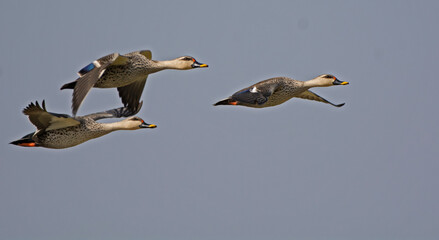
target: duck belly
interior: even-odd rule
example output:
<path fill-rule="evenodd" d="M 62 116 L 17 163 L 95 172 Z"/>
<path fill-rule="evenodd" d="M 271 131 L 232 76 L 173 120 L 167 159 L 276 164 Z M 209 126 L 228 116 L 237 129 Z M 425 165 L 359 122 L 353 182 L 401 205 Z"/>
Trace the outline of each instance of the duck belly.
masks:
<path fill-rule="evenodd" d="M 100 137 L 108 133 L 104 131 L 95 131 L 80 129 L 75 129 L 76 127 L 68 128 L 49 131 L 46 132 L 40 136 L 34 136 L 36 142 L 42 146 L 47 148 L 60 149 L 72 147 L 80 144 L 92 139 Z"/>
<path fill-rule="evenodd" d="M 273 95 L 268 99 L 266 103 L 262 104 L 261 107 L 267 107 L 276 106 L 281 104 L 291 99 L 292 97 L 292 96 L 281 94 L 276 94 L 274 95 Z"/>
<path fill-rule="evenodd" d="M 270 96 L 267 101 L 263 106 L 266 107 L 275 106 L 283 103 L 298 95 L 304 91 L 305 90 L 294 85 L 285 85 L 283 88 L 278 91 L 277 91 Z"/>

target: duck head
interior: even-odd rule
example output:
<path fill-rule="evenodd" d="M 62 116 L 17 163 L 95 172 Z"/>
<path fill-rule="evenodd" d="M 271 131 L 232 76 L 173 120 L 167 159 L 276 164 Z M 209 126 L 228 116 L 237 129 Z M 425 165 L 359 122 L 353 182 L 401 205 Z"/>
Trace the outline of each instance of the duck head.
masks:
<path fill-rule="evenodd" d="M 151 124 L 145 123 L 145 121 L 139 117 L 135 116 L 133 116 L 122 121 L 124 126 L 124 129 L 129 130 L 135 130 L 145 128 L 154 128 L 158 127 L 154 124 Z"/>
<path fill-rule="evenodd" d="M 186 70 L 196 68 L 204 68 L 209 66 L 206 64 L 200 63 L 194 58 L 190 56 L 183 56 L 173 60 L 176 69 Z"/>
<path fill-rule="evenodd" d="M 320 86 L 324 86 L 341 85 L 345 85 L 349 84 L 349 82 L 343 81 L 341 81 L 334 76 L 329 74 L 323 74 L 314 79 L 314 80 L 318 81 Z"/>

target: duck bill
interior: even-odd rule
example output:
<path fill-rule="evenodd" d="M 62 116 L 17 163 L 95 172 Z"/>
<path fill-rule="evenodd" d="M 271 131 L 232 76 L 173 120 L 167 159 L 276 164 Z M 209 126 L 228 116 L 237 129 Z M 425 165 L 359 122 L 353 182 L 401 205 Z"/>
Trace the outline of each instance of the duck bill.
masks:
<path fill-rule="evenodd" d="M 158 127 L 154 124 L 150 124 L 143 122 L 140 126 L 139 124 L 139 128 L 155 128 Z"/>
<path fill-rule="evenodd" d="M 336 78 L 333 82 L 333 85 L 345 85 L 349 84 L 349 82 L 341 81 L 337 79 Z"/>
<path fill-rule="evenodd" d="M 194 61 L 192 65 L 191 64 L 192 68 L 201 68 L 208 67 L 208 65 L 207 64 L 203 64 L 196 61 Z"/>

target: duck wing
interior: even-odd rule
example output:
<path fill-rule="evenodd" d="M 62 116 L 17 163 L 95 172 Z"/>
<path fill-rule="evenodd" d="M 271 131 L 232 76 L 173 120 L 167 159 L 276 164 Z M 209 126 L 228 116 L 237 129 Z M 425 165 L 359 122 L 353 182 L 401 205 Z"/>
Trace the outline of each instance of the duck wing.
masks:
<path fill-rule="evenodd" d="M 330 104 L 336 107 L 340 107 L 344 105 L 346 103 L 336 104 L 332 103 L 316 94 L 315 93 L 308 90 L 303 92 L 298 95 L 294 96 L 296 97 L 304 99 L 317 101 L 325 103 Z"/>
<path fill-rule="evenodd" d="M 278 84 L 270 81 L 264 81 L 257 84 L 251 86 L 247 88 L 241 90 L 233 94 L 231 97 L 234 101 L 243 102 L 249 104 L 254 104 L 261 105 L 265 103 L 271 95 L 275 92 L 278 87 Z"/>
<path fill-rule="evenodd" d="M 75 116 L 78 110 L 78 109 L 90 90 L 95 84 L 98 80 L 104 74 L 106 69 L 110 66 L 121 65 L 127 64 L 128 58 L 117 53 L 113 53 L 96 60 L 80 70 L 78 73 L 79 77 L 76 81 L 76 83 L 74 87 L 72 103 L 72 112 Z"/>
<path fill-rule="evenodd" d="M 119 97 L 120 97 L 124 106 L 134 110 L 138 108 L 139 102 L 144 88 L 146 83 L 147 77 L 145 79 L 138 81 L 136 81 L 128 85 L 122 87 L 118 87 L 117 89 L 119 93 Z"/>
<path fill-rule="evenodd" d="M 152 58 L 152 54 L 150 50 L 140 50 L 142 51 L 138 51 L 138 53 L 145 56 L 146 58 L 151 60 Z"/>
<path fill-rule="evenodd" d="M 117 89 L 119 93 L 119 97 L 120 97 L 124 106 L 129 108 L 133 111 L 135 111 L 138 107 L 141 96 L 147 80 L 148 75 L 146 78 L 142 80 L 136 81 L 128 85 L 122 87 L 118 87 Z M 130 54 L 140 54 L 151 60 L 152 58 L 152 54 L 150 50 L 141 50 L 143 51 L 134 52 Z"/>
<path fill-rule="evenodd" d="M 107 118 L 114 118 L 129 117 L 134 115 L 138 113 L 143 105 L 143 101 L 138 104 L 136 109 L 131 109 L 126 107 L 122 107 L 114 109 L 108 110 L 109 111 L 95 113 L 84 116 L 84 117 L 88 117 L 91 118 L 96 121 L 97 120 Z"/>
<path fill-rule="evenodd" d="M 45 102 L 43 99 L 42 108 L 37 101 L 35 103 L 30 103 L 23 111 L 24 114 L 28 116 L 31 123 L 37 127 L 37 131 L 45 131 L 57 129 L 79 125 L 80 123 L 79 121 L 65 114 L 59 114 L 47 112 L 45 106 Z"/>

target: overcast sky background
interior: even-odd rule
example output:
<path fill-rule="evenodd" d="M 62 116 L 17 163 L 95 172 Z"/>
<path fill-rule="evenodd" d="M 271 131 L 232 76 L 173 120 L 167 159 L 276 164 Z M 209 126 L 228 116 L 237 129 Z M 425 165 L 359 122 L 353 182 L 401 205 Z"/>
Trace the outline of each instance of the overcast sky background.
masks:
<path fill-rule="evenodd" d="M 2 114 L 0 154 L 0 239 L 18 240 L 25 239 L 154 239 L 158 240 L 287 239 L 439 239 L 439 137 L 437 95 L 439 84 L 437 69 L 439 56 L 439 3 L 435 1 L 176 1 L 8 1 L 0 2 L 0 98 Z M 58 90 L 65 83 L 75 80 L 77 71 L 95 59 L 113 52 L 125 53 L 150 48 L 154 59 L 165 60 L 189 54 L 200 62 L 209 64 L 209 68 L 186 71 L 164 71 L 149 76 L 143 96 L 144 104 L 138 116 L 159 126 L 155 129 L 116 132 L 69 149 L 23 148 L 7 144 L 36 129 L 20 111 L 32 101 L 45 99 L 48 111 L 70 114 L 71 90 Z M 211 105 L 242 88 L 271 77 L 286 76 L 301 80 L 307 80 L 324 73 L 333 74 L 351 85 L 314 89 L 316 93 L 335 103 L 347 102 L 340 108 L 317 102 L 294 99 L 274 108 L 256 109 Z M 92 89 L 77 114 L 83 115 L 122 106 L 115 89 Z"/>

